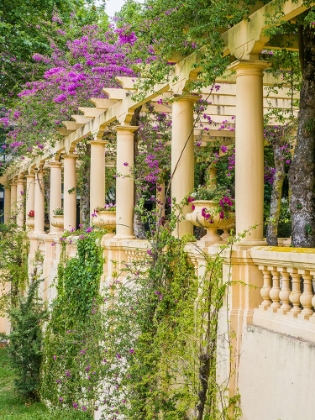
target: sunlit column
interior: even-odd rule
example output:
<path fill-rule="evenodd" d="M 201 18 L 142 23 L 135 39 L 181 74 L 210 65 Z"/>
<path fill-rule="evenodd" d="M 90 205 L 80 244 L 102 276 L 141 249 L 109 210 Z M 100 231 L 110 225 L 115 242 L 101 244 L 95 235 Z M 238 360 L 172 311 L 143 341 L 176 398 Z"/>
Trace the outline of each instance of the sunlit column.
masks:
<path fill-rule="evenodd" d="M 264 192 L 264 148 L 263 125 L 263 71 L 267 65 L 262 61 L 249 61 L 247 62 L 238 62 L 233 68 L 236 72 L 236 125 L 235 148 L 236 161 L 235 166 L 235 194 L 236 216 L 236 234 L 242 234 L 248 231 L 242 241 L 251 244 L 263 241 L 263 214 Z"/>
<path fill-rule="evenodd" d="M 64 156 L 64 229 L 69 230 L 76 229 L 76 163 L 77 155 L 71 153 Z"/>
<path fill-rule="evenodd" d="M 34 197 L 34 232 L 39 233 L 44 232 L 44 219 L 45 215 L 44 208 L 44 191 L 43 172 L 42 168 L 35 170 L 35 174 Z"/>
<path fill-rule="evenodd" d="M 50 224 L 53 219 L 53 215 L 54 215 L 53 211 L 57 208 L 61 208 L 62 190 L 61 192 L 62 178 L 62 164 L 57 161 L 49 161 L 50 173 Z M 50 225 L 50 232 L 59 232 L 59 228 L 54 226 Z"/>
<path fill-rule="evenodd" d="M 5 187 L 4 196 L 4 223 L 8 223 L 9 219 L 10 219 L 11 209 L 11 187 L 7 187 L 9 186 Z"/>
<path fill-rule="evenodd" d="M 90 175 L 90 218 L 93 216 L 91 216 L 95 211 L 98 206 L 105 206 L 105 148 L 107 141 L 95 140 L 90 142 L 91 148 Z"/>
<path fill-rule="evenodd" d="M 17 181 L 17 224 L 20 228 L 24 226 L 25 217 L 24 198 L 24 180 L 20 177 Z"/>
<path fill-rule="evenodd" d="M 116 126 L 117 136 L 117 166 L 116 189 L 116 238 L 134 238 L 133 225 L 134 199 L 134 180 L 132 170 L 134 163 L 134 132 L 139 128 L 132 126 Z"/>
<path fill-rule="evenodd" d="M 35 211 L 35 174 L 32 172 L 26 176 L 26 218 L 27 222 L 26 223 L 29 228 L 33 228 L 34 226 L 34 218 L 28 216 L 31 210 Z"/>
<path fill-rule="evenodd" d="M 12 222 L 16 223 L 16 218 L 17 200 L 17 185 L 14 181 L 12 184 L 11 182 L 11 209 L 10 213 Z"/>
<path fill-rule="evenodd" d="M 193 109 L 195 101 L 200 99 L 193 95 L 186 95 L 174 101 L 172 108 L 172 129 L 171 152 L 171 191 L 172 201 L 176 199 L 176 204 L 180 204 L 183 199 L 193 190 L 194 186 L 194 122 Z M 193 226 L 188 220 L 183 220 L 178 223 L 174 234 L 181 237 L 185 234 L 193 234 Z M 180 214 L 184 216 L 191 210 L 191 206 L 184 206 Z"/>

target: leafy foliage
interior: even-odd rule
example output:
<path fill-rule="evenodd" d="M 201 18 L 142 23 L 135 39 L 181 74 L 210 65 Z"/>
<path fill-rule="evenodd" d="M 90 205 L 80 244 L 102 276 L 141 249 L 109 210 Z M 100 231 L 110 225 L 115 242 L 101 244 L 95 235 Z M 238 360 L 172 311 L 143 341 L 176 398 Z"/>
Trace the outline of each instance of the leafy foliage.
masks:
<path fill-rule="evenodd" d="M 102 347 L 101 339 L 103 318 L 100 310 L 101 300 L 99 292 L 100 279 L 103 269 L 102 248 L 95 242 L 99 236 L 96 232 L 81 233 L 77 245 L 77 257 L 67 260 L 65 249 L 66 244 L 62 240 L 64 250 L 62 259 L 58 269 L 57 298 L 53 301 L 51 316 L 46 330 L 44 346 L 43 375 L 41 393 L 43 398 L 53 404 L 53 407 L 77 409 L 92 413 L 97 399 L 100 376 Z"/>
<path fill-rule="evenodd" d="M 47 317 L 47 313 L 43 306 L 42 301 L 37 297 L 39 285 L 41 281 L 37 276 L 35 267 L 32 279 L 28 289 L 26 297 L 19 296 L 16 307 L 12 307 L 8 312 L 12 330 L 9 336 L 9 342 L 8 349 L 12 366 L 16 374 L 14 383 L 17 392 L 28 400 L 39 400 L 40 371 L 42 356 L 42 333 L 43 323 Z"/>

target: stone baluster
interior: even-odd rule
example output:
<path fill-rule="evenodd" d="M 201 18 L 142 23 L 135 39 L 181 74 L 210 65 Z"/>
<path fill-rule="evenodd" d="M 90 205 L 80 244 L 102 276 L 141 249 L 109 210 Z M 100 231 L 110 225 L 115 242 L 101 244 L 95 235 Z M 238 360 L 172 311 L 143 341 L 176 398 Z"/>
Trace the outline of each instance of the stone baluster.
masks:
<path fill-rule="evenodd" d="M 25 215 L 24 214 L 24 180 L 20 177 L 17 181 L 17 226 L 22 227 L 24 226 Z"/>
<path fill-rule="evenodd" d="M 268 267 L 268 270 L 270 270 L 272 274 L 272 281 L 273 285 L 270 291 L 270 297 L 272 301 L 272 303 L 270 307 L 274 310 L 276 310 L 281 307 L 280 306 L 280 296 L 279 298 L 280 290 L 280 275 L 276 268 L 274 267 Z"/>
<path fill-rule="evenodd" d="M 309 271 L 304 270 L 300 271 L 299 269 L 299 273 L 301 273 L 304 281 L 304 289 L 302 294 L 300 297 L 300 302 L 303 308 L 301 315 L 302 317 L 307 319 L 313 314 L 312 303 L 313 294 L 312 287 L 312 276 Z"/>
<path fill-rule="evenodd" d="M 291 275 L 292 281 L 292 290 L 289 297 L 290 301 L 293 305 L 293 307 L 289 313 L 290 315 L 294 315 L 294 316 L 300 313 L 301 312 L 300 303 L 301 290 L 300 286 L 300 282 L 301 276 L 297 271 L 296 269 L 290 267 L 289 271 Z"/>
<path fill-rule="evenodd" d="M 10 219 L 11 209 L 11 188 L 7 186 L 5 187 L 4 202 L 4 223 L 8 223 L 9 219 Z"/>
<path fill-rule="evenodd" d="M 282 281 L 281 290 L 279 294 L 280 299 L 282 303 L 280 309 L 280 311 L 284 314 L 285 314 L 292 309 L 291 308 L 289 297 L 291 292 L 290 285 L 290 281 L 289 274 L 285 268 L 278 268 L 278 270 L 281 274 Z"/>
<path fill-rule="evenodd" d="M 77 155 L 70 153 L 68 155 L 64 155 L 64 229 L 69 230 L 76 229 L 76 163 Z"/>
<path fill-rule="evenodd" d="M 267 309 L 271 304 L 270 293 L 272 282 L 271 278 L 271 274 L 267 267 L 265 266 L 259 266 L 259 271 L 260 269 L 263 273 L 263 286 L 260 291 L 261 296 L 263 299 L 263 301 L 259 307 L 261 309 Z"/>

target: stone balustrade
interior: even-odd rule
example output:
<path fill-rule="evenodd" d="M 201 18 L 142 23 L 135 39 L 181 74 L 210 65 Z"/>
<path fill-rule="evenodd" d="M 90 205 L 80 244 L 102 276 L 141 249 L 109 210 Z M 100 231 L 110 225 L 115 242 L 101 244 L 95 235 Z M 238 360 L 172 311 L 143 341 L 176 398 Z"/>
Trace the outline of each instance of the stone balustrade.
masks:
<path fill-rule="evenodd" d="M 306 249 L 263 247 L 255 247 L 250 250 L 250 254 L 253 260 L 263 275 L 263 284 L 260 291 L 262 301 L 258 308 L 254 311 L 253 323 L 282 333 L 285 333 L 313 341 L 315 337 L 315 253 L 314 249 Z"/>

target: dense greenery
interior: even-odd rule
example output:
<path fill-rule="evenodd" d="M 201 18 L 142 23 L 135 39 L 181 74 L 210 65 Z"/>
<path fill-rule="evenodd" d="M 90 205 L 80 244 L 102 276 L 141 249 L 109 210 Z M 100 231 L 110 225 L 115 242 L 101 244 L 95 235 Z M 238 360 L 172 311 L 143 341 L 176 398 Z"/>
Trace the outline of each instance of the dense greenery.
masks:
<path fill-rule="evenodd" d="M 37 298 L 39 285 L 41 281 L 36 274 L 37 269 L 35 267 L 33 276 L 27 292 L 27 297 L 19 297 L 17 305 L 9 310 L 9 318 L 11 322 L 12 331 L 8 337 L 9 340 L 8 349 L 11 360 L 11 365 L 15 372 L 15 388 L 18 393 L 27 400 L 39 400 L 40 372 L 42 357 L 42 330 L 47 314 L 40 299 Z"/>
<path fill-rule="evenodd" d="M 0 90 L 0 106 L 9 105 L 16 99 L 15 95 L 19 92 L 24 83 L 35 80 L 41 77 L 43 72 L 41 67 L 35 66 L 32 57 L 34 53 L 45 54 L 49 53 L 55 43 L 61 48 L 65 46 L 66 38 L 62 37 L 64 27 L 60 27 L 63 21 L 67 29 L 67 39 L 72 39 L 79 35 L 81 26 L 93 23 L 106 21 L 102 9 L 95 6 L 93 0 L 50 0 L 45 2 L 38 0 L 34 2 L 15 0 L 2 0 L 0 6 L 0 63 L 1 67 Z"/>
<path fill-rule="evenodd" d="M 49 411 L 47 407 L 42 402 L 31 402 L 29 401 L 25 402 L 25 400 L 16 394 L 14 390 L 14 380 L 15 378 L 11 366 L 7 348 L 0 348 L 0 404 L 1 420 L 83 420 L 91 420 L 91 417 L 87 413 L 83 412 L 60 410 Z"/>
<path fill-rule="evenodd" d="M 41 394 L 45 401 L 49 401 L 55 407 L 75 409 L 79 408 L 92 414 L 97 400 L 99 383 L 101 376 L 102 331 L 103 317 L 100 309 L 102 301 L 100 294 L 100 277 L 103 271 L 102 249 L 96 242 L 100 235 L 87 229 L 81 232 L 77 241 L 77 257 L 67 260 L 65 238 L 62 238 L 63 253 L 58 270 L 58 277 L 56 286 L 57 296 L 53 302 L 49 321 L 45 332 L 44 351 Z"/>

